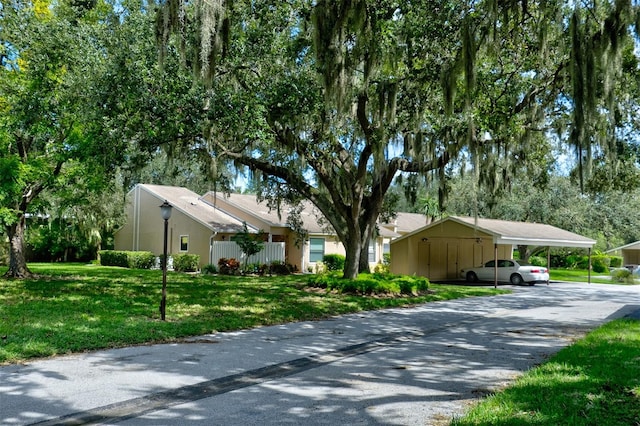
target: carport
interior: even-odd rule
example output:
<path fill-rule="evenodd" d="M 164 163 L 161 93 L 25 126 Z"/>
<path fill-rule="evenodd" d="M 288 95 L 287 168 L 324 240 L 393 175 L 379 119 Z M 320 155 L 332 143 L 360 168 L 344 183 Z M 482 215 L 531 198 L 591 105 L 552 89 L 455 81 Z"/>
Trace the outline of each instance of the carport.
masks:
<path fill-rule="evenodd" d="M 454 216 L 450 216 L 426 226 L 391 242 L 391 263 L 390 268 L 392 273 L 424 276 L 433 281 L 437 280 L 458 279 L 460 269 L 477 266 L 490 260 L 509 259 L 513 257 L 514 246 L 522 245 L 548 247 L 547 256 L 549 265 L 549 248 L 554 247 L 567 247 L 586 248 L 591 259 L 591 250 L 595 241 L 577 234 L 546 224 Z"/>

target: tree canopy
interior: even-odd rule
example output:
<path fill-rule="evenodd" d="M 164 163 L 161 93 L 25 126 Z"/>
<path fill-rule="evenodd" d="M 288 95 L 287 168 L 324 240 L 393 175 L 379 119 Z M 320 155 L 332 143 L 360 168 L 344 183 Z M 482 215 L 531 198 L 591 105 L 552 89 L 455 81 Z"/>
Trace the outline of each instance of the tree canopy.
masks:
<path fill-rule="evenodd" d="M 20 253 L 25 218 L 46 190 L 70 201 L 101 190 L 116 174 L 127 187 L 143 179 L 158 183 L 185 182 L 205 189 L 232 188 L 235 173 L 247 176 L 258 195 L 276 209 L 285 201 L 310 200 L 325 217 L 346 248 L 345 277 L 368 268 L 368 242 L 376 235 L 378 218 L 397 209 L 392 183 L 403 185 L 406 196 L 432 217 L 456 206 L 446 198 L 458 177 L 470 176 L 473 213 L 511 214 L 502 203 L 522 181 L 541 191 L 551 184 L 559 153 L 575 158 L 571 175 L 583 193 L 600 202 L 618 191 L 633 191 L 640 185 L 638 137 L 638 56 L 636 52 L 639 6 L 628 0 L 594 2 L 411 0 L 293 0 L 282 2 L 259 0 L 163 0 L 157 3 L 144 0 L 78 2 L 70 1 L 25 0 L 2 5 L 0 52 L 0 150 L 0 219 L 12 245 L 11 275 L 28 273 Z M 434 191 L 426 194 L 424 188 L 433 184 Z"/>
<path fill-rule="evenodd" d="M 543 185 L 553 160 L 549 155 L 554 139 L 574 149 L 580 182 L 589 174 L 594 152 L 610 164 L 616 163 L 615 148 L 621 131 L 635 125 L 633 116 L 621 114 L 629 104 L 636 106 L 637 61 L 631 36 L 638 13 L 630 1 L 593 2 L 403 1 L 330 0 L 280 2 L 215 0 L 190 3 L 168 0 L 158 15 L 158 34 L 166 46 L 176 39 L 197 80 L 206 84 L 208 96 L 203 106 L 215 112 L 201 142 L 211 157 L 245 167 L 259 183 L 260 197 L 308 199 L 326 216 L 347 249 L 345 277 L 367 268 L 367 247 L 383 209 L 383 201 L 395 176 L 413 174 L 440 181 L 440 203 L 444 206 L 448 176 L 456 170 L 466 172 L 471 164 L 479 185 L 490 189 L 497 199 L 518 175 L 527 174 Z"/>

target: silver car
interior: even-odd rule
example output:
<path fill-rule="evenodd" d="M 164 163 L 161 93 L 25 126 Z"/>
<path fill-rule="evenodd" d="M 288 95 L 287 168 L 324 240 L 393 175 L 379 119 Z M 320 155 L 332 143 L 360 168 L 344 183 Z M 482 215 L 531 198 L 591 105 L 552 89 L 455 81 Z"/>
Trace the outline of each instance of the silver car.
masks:
<path fill-rule="evenodd" d="M 535 266 L 524 262 L 513 260 L 498 260 L 497 275 L 498 282 L 509 282 L 514 285 L 520 285 L 524 283 L 532 285 L 538 282 L 549 282 L 549 276 L 548 269 L 545 267 Z M 483 266 L 472 268 L 461 269 L 461 277 L 466 279 L 468 282 L 487 281 L 493 282 L 495 278 L 495 260 L 487 261 Z"/>

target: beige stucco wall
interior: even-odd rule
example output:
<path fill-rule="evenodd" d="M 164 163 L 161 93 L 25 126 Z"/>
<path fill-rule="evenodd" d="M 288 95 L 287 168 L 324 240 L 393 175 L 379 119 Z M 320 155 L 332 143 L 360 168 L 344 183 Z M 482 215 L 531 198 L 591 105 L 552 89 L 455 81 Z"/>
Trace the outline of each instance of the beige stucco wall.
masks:
<path fill-rule="evenodd" d="M 457 279 L 462 268 L 477 266 L 496 257 L 492 236 L 453 221 L 444 221 L 444 222 L 407 237 L 391 243 L 391 273 L 426 276 L 431 280 Z M 498 258 L 512 258 L 512 245 L 498 245 Z"/>
<path fill-rule="evenodd" d="M 115 250 L 150 251 L 159 256 L 163 251 L 163 238 L 164 222 L 160 214 L 159 205 L 163 202 L 153 195 L 137 186 L 133 191 L 128 194 L 126 207 L 127 217 L 127 222 L 115 235 Z M 189 253 L 200 255 L 200 266 L 208 264 L 210 238 L 213 234 L 211 229 L 182 212 L 174 206 L 169 222 L 167 243 L 167 250 L 169 254 Z M 188 251 L 180 251 L 180 238 L 184 235 L 188 236 Z"/>
<path fill-rule="evenodd" d="M 632 250 L 622 249 L 623 265 L 639 265 L 640 263 L 640 250 L 634 249 Z"/>
<path fill-rule="evenodd" d="M 325 254 L 339 254 L 345 256 L 346 254 L 346 250 L 344 246 L 336 236 L 320 235 L 310 235 L 311 238 L 325 238 Z M 383 245 L 384 241 L 382 237 L 380 237 L 371 242 L 375 245 L 375 261 L 368 263 L 372 272 L 376 265 L 383 262 Z M 305 268 L 301 270 L 305 272 L 309 270 L 316 272 L 317 262 L 309 262 L 310 254 L 310 248 L 308 240 L 304 247 L 304 262 Z"/>

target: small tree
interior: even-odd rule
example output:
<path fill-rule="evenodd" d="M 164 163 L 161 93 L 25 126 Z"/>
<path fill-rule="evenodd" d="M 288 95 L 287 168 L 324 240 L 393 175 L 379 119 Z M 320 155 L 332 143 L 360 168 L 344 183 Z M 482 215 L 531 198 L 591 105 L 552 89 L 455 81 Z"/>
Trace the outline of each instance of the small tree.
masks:
<path fill-rule="evenodd" d="M 245 256 L 244 268 L 247 268 L 249 257 L 262 251 L 264 247 L 264 237 L 265 233 L 261 230 L 256 234 L 249 233 L 246 221 L 243 224 L 243 231 L 231 237 L 231 241 L 233 241 L 238 245 Z"/>

